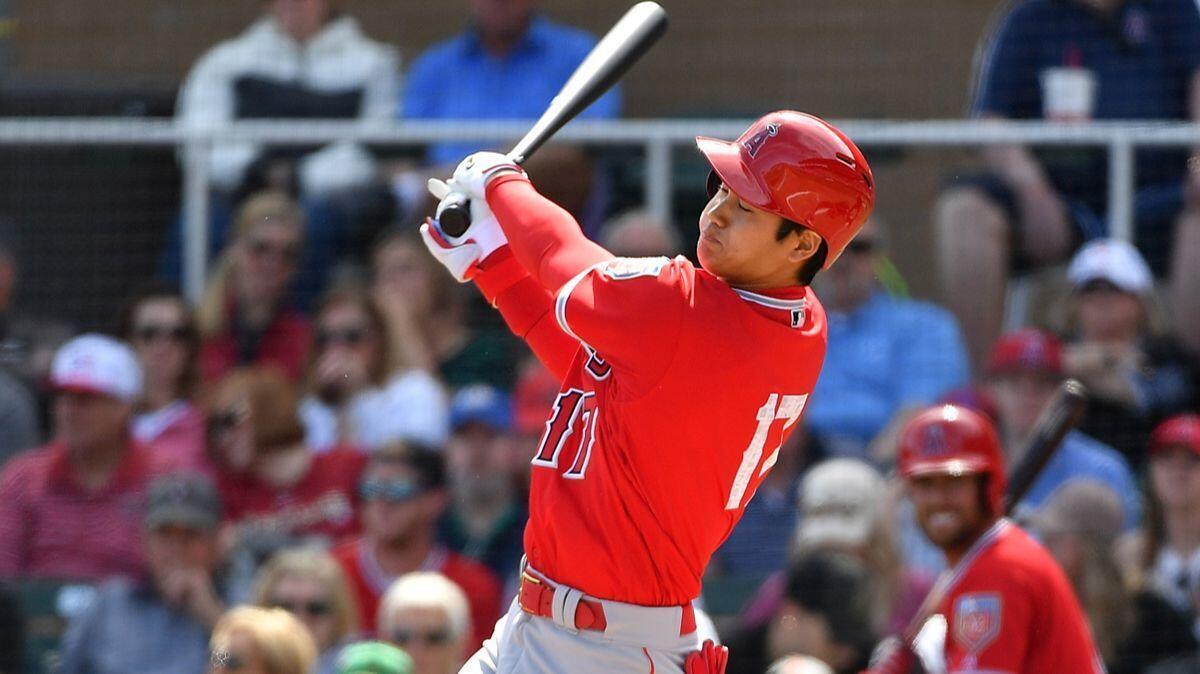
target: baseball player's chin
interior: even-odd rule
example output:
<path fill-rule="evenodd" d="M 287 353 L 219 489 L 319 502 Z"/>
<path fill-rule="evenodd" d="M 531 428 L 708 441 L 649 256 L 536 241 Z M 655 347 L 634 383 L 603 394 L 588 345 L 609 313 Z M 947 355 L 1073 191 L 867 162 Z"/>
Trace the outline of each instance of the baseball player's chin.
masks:
<path fill-rule="evenodd" d="M 697 243 L 697 258 L 703 268 L 712 273 L 717 274 L 718 270 L 713 267 L 717 260 L 717 255 L 714 248 L 720 244 L 706 239 L 702 237 Z"/>

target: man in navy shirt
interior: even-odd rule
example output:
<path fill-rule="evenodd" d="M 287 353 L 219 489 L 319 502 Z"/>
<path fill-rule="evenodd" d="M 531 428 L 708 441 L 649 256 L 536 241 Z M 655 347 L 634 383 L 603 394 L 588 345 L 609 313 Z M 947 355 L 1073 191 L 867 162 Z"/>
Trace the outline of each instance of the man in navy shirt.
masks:
<path fill-rule="evenodd" d="M 1200 120 L 1200 15 L 1195 0 L 1020 0 L 1003 16 L 983 49 L 971 114 L 979 118 L 1038 119 L 1060 103 L 1047 99 L 1050 68 L 1069 68 L 1095 83 L 1083 119 Z M 1104 150 L 1083 148 L 1050 148 L 1040 151 L 1021 146 L 996 146 L 983 151 L 988 173 L 958 182 L 941 196 L 934 210 L 941 244 L 940 261 L 949 304 L 961 320 L 975 364 L 980 366 L 990 344 L 999 334 L 1003 317 L 1005 281 L 1011 266 L 1021 269 L 1062 262 L 1083 241 L 1107 233 L 1107 158 Z M 1188 290 L 1200 282 L 1200 170 L 1188 172 L 1188 148 L 1147 149 L 1137 152 L 1135 210 L 1137 242 L 1160 275 L 1172 269 L 1177 316 L 1200 316 L 1197 294 Z M 1181 329 L 1200 346 L 1200 317 Z"/>
<path fill-rule="evenodd" d="M 588 33 L 553 22 L 534 11 L 535 0 L 469 0 L 472 25 L 463 33 L 434 45 L 413 62 L 404 90 L 401 116 L 408 119 L 536 119 L 597 41 Z M 452 165 L 468 154 L 484 148 L 485 143 L 442 143 L 430 147 L 426 160 L 431 165 Z M 615 118 L 620 112 L 620 91 L 613 89 L 580 115 L 585 119 Z"/>

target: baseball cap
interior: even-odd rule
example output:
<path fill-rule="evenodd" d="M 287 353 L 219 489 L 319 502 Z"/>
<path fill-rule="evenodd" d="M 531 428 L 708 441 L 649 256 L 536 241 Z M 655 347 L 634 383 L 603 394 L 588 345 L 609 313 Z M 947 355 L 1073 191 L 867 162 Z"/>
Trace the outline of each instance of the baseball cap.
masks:
<path fill-rule="evenodd" d="M 1107 281 L 1124 291 L 1136 294 L 1143 294 L 1153 287 L 1153 279 L 1150 269 L 1142 256 L 1132 244 L 1118 239 L 1105 238 L 1092 241 L 1082 247 L 1072 259 L 1068 268 L 1067 277 L 1073 288 L 1077 289 L 1092 281 L 1099 280 Z"/>
<path fill-rule="evenodd" d="M 51 365 L 50 381 L 53 389 L 100 394 L 113 397 L 126 402 L 134 402 L 140 397 L 142 388 L 142 373 L 134 352 L 123 342 L 101 334 L 90 333 L 75 338 L 69 341 L 58 350 Z"/>
<path fill-rule="evenodd" d="M 1059 534 L 1075 534 L 1099 543 L 1107 548 L 1117 539 L 1123 529 L 1124 513 L 1119 496 L 1110 488 L 1103 484 L 1090 480 L 1071 480 L 1057 489 L 1046 504 L 1033 515 L 1031 523 L 1034 530 L 1043 537 Z"/>
<path fill-rule="evenodd" d="M 1165 421 L 1155 428 L 1151 435 L 1149 446 L 1150 453 L 1153 454 L 1170 448 L 1182 446 L 1188 448 L 1195 454 L 1200 455 L 1200 415 L 1192 413 L 1175 416 Z"/>
<path fill-rule="evenodd" d="M 206 530 L 214 530 L 220 519 L 221 507 L 217 490 L 210 479 L 198 473 L 176 473 L 157 478 L 149 485 L 147 496 L 146 527 L 151 529 L 170 524 L 184 525 Z"/>
<path fill-rule="evenodd" d="M 412 674 L 414 666 L 410 656 L 402 650 L 392 645 L 377 641 L 368 641 L 349 645 L 344 648 L 338 658 L 334 670 L 336 674 Z"/>
<path fill-rule="evenodd" d="M 1029 371 L 1062 376 L 1064 372 L 1061 341 L 1049 332 L 1034 328 L 1024 328 L 1001 335 L 991 350 L 985 371 L 988 376 L 994 376 L 1016 372 Z"/>
<path fill-rule="evenodd" d="M 799 499 L 803 515 L 796 532 L 796 543 L 803 547 L 830 545 L 849 547 L 858 547 L 866 542 L 878 513 L 878 499 L 884 488 L 884 479 L 871 465 L 855 459 L 839 458 L 825 461 L 812 468 L 803 479 L 799 489 Z"/>
<path fill-rule="evenodd" d="M 454 396 L 451 403 L 450 413 L 451 429 L 456 430 L 469 423 L 480 423 L 500 432 L 512 429 L 512 410 L 509 396 L 495 387 L 483 384 L 473 384 L 460 389 Z"/>

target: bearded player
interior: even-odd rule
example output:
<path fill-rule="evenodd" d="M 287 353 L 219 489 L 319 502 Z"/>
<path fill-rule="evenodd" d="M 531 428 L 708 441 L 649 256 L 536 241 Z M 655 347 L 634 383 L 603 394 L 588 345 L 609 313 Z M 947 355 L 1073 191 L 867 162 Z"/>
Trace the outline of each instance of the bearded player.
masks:
<path fill-rule="evenodd" d="M 699 217 L 698 269 L 684 258 L 617 258 L 585 237 L 571 216 L 537 193 L 524 173 L 504 155 L 480 152 L 462 161 L 449 184 L 430 183 L 436 197 L 455 190 L 471 199 L 472 226 L 463 236 L 448 240 L 431 220 L 421 229 L 428 248 L 457 277 L 475 284 L 562 384 L 533 459 L 529 520 L 524 541 L 527 562 L 516 602 L 463 673 L 720 672 L 724 667 L 722 650 L 698 643 L 693 607 L 709 557 L 731 531 L 798 420 L 817 379 L 825 352 L 825 314 L 809 285 L 816 272 L 833 264 L 870 213 L 874 199 L 873 178 L 862 152 L 836 128 L 812 116 L 784 110 L 759 119 L 734 143 L 699 137 L 696 144 L 710 163 L 709 202 Z"/>
<path fill-rule="evenodd" d="M 911 419 L 901 431 L 898 471 L 904 478 L 919 524 L 927 537 L 945 553 L 949 567 L 933 591 L 941 592 L 936 614 L 923 626 L 914 648 L 900 644 L 869 671 L 873 674 L 907 674 L 918 672 L 1013 674 L 1102 674 L 1104 670 L 1084 616 L 1069 581 L 1049 553 L 1018 526 L 1001 516 L 1006 485 L 1002 450 L 995 430 L 985 418 L 965 408 L 950 405 L 928 408 Z"/>

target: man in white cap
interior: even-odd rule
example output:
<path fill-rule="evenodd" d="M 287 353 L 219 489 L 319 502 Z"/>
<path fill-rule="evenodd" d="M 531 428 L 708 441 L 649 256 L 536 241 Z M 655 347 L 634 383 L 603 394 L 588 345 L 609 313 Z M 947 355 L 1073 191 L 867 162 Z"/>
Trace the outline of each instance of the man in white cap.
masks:
<path fill-rule="evenodd" d="M 121 341 L 90 333 L 69 341 L 58 351 L 52 363 L 50 381 L 56 395 L 53 410 L 55 433 L 50 443 L 17 456 L 4 467 L 0 481 L 0 578 L 37 577 L 65 580 L 95 581 L 114 576 L 136 576 L 143 568 L 140 539 L 145 493 L 149 481 L 170 467 L 130 437 L 130 419 L 141 390 L 142 376 L 133 351 Z"/>

